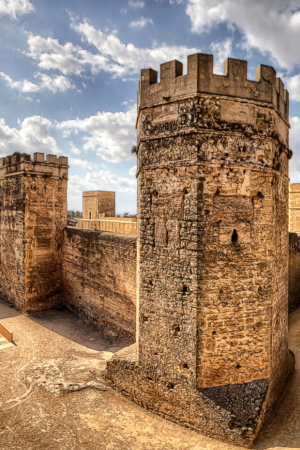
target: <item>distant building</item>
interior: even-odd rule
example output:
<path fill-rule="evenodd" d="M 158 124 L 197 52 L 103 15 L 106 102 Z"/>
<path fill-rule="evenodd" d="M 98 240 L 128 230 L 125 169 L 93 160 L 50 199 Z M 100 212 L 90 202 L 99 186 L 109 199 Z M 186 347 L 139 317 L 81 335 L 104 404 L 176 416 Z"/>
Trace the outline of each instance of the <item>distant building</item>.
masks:
<path fill-rule="evenodd" d="M 115 217 L 115 192 L 107 191 L 90 191 L 86 192 L 83 192 L 83 219 L 96 220 L 105 217 Z"/>

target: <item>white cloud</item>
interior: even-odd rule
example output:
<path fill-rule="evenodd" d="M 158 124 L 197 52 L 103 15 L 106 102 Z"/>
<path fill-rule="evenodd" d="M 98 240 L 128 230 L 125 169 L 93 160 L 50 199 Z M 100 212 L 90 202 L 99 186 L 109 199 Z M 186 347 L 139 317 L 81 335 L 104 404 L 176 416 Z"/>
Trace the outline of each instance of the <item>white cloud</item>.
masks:
<path fill-rule="evenodd" d="M 11 77 L 3 72 L 0 72 L 0 77 L 5 80 L 9 87 L 13 89 L 19 90 L 20 92 L 27 93 L 38 92 L 40 89 L 38 85 L 27 80 L 18 81 L 14 81 Z"/>
<path fill-rule="evenodd" d="M 69 157 L 68 161 L 70 165 L 74 166 L 78 166 L 83 169 L 91 171 L 93 171 L 93 166 L 89 161 L 75 158 L 71 157 Z"/>
<path fill-rule="evenodd" d="M 28 0 L 0 0 L 0 15 L 8 15 L 12 18 L 17 19 L 19 15 L 20 16 L 34 11 L 34 7 L 32 3 Z"/>
<path fill-rule="evenodd" d="M 120 177 L 110 172 L 105 170 L 95 171 L 91 170 L 87 170 L 87 175 L 83 178 L 77 175 L 71 175 L 69 178 L 69 188 L 75 196 L 79 194 L 84 190 L 105 190 L 120 191 L 130 193 L 135 193 L 137 184 L 136 179 Z"/>
<path fill-rule="evenodd" d="M 0 117 L 0 155 L 8 155 L 17 152 L 32 154 L 36 152 L 39 152 L 59 154 L 60 152 L 55 139 L 50 134 L 49 129 L 51 125 L 51 121 L 40 116 L 33 116 L 25 118 L 22 122 L 19 122 L 19 129 L 10 127 L 6 124 L 4 119 Z"/>
<path fill-rule="evenodd" d="M 250 1 L 246 0 L 187 0 L 186 12 L 190 18 L 192 25 L 192 31 L 196 33 L 201 33 L 209 31 L 214 27 L 222 23 L 226 23 L 230 26 L 236 26 L 243 33 L 245 41 L 245 48 L 254 48 L 263 53 L 269 53 L 272 57 L 281 67 L 290 68 L 299 64 L 299 59 L 300 21 L 299 0 L 254 0 Z"/>
<path fill-rule="evenodd" d="M 75 85 L 72 85 L 69 79 L 62 75 L 58 76 L 54 76 L 53 78 L 48 75 L 42 73 L 38 73 L 34 74 L 34 78 L 40 79 L 39 84 L 33 83 L 27 80 L 15 81 L 8 75 L 3 72 L 0 72 L 0 77 L 5 80 L 9 87 L 13 89 L 17 90 L 23 93 L 32 93 L 41 91 L 45 90 L 49 90 L 55 93 L 59 92 L 63 92 L 70 89 L 76 89 Z"/>
<path fill-rule="evenodd" d="M 149 24 L 152 24 L 153 26 L 153 22 L 151 18 L 146 18 L 142 16 L 141 17 L 141 18 L 137 20 L 133 21 L 130 22 L 129 26 L 133 28 L 143 28 Z"/>
<path fill-rule="evenodd" d="M 188 55 L 202 51 L 198 48 L 191 48 L 184 46 L 169 46 L 165 44 L 151 48 L 145 48 L 137 47 L 131 43 L 127 44 L 123 43 L 118 37 L 113 34 L 108 35 L 96 29 L 86 21 L 78 24 L 72 21 L 71 26 L 76 32 L 80 34 L 83 42 L 87 42 L 92 45 L 98 50 L 99 54 L 105 57 L 114 64 L 114 71 L 118 66 L 119 72 L 115 74 L 121 76 L 127 74 L 138 73 L 142 68 L 149 67 L 158 70 L 161 63 L 175 59 L 181 60 L 186 66 L 186 59 Z"/>
<path fill-rule="evenodd" d="M 212 42 L 210 46 L 214 56 L 214 73 L 223 75 L 223 66 L 225 61 L 228 57 L 232 57 L 232 38 L 227 38 L 226 40 L 218 42 Z"/>
<path fill-rule="evenodd" d="M 300 117 L 296 116 L 292 116 L 294 117 L 290 117 L 291 130 L 290 131 L 290 147 L 293 152 L 292 158 L 289 164 L 290 169 L 289 173 L 291 182 L 300 182 L 300 145 L 299 141 L 300 129 Z"/>
<path fill-rule="evenodd" d="M 282 79 L 285 85 L 285 87 L 289 92 L 290 100 L 300 102 L 300 74 L 296 74 L 295 76 L 289 77 L 282 76 Z"/>
<path fill-rule="evenodd" d="M 181 60 L 186 67 L 186 60 L 188 55 L 199 52 L 199 48 L 191 48 L 184 46 L 169 46 L 165 44 L 151 48 L 143 48 L 137 47 L 131 43 L 127 44 L 123 43 L 114 33 L 108 34 L 96 29 L 87 22 L 76 24 L 72 19 L 71 26 L 75 31 L 81 35 L 81 40 L 96 47 L 97 53 L 93 53 L 81 47 L 70 42 L 61 45 L 58 40 L 50 37 L 46 38 L 39 36 L 29 35 L 27 42 L 30 50 L 25 54 L 38 62 L 37 64 L 40 69 L 47 70 L 58 70 L 65 75 L 72 74 L 80 76 L 88 69 L 94 74 L 104 71 L 112 74 L 113 77 L 124 77 L 128 78 L 131 75 L 138 74 L 142 68 L 149 67 L 158 70 L 161 63 L 175 59 Z"/>
<path fill-rule="evenodd" d="M 145 2 L 140 0 L 129 0 L 128 4 L 131 8 L 135 9 L 139 9 L 144 8 L 145 4 Z"/>
<path fill-rule="evenodd" d="M 172 4 L 180 4 L 184 1 L 182 0 L 169 0 L 169 3 Z"/>
<path fill-rule="evenodd" d="M 70 152 L 75 153 L 73 154 L 79 155 L 81 152 L 74 144 L 72 141 L 70 144 Z"/>
<path fill-rule="evenodd" d="M 136 143 L 136 132 L 135 128 L 136 112 L 136 104 L 125 112 L 99 112 L 95 115 L 87 118 L 64 121 L 56 124 L 57 129 L 61 130 L 64 137 L 69 137 L 72 133 L 76 134 L 83 133 L 82 138 L 84 142 L 83 146 L 83 150 L 88 151 L 92 151 L 105 160 L 113 162 L 118 162 L 122 160 L 128 160 L 133 158 L 131 151 L 132 146 Z"/>
<path fill-rule="evenodd" d="M 137 166 L 138 165 L 135 165 L 129 169 L 129 174 L 131 177 L 135 177 L 136 176 Z"/>

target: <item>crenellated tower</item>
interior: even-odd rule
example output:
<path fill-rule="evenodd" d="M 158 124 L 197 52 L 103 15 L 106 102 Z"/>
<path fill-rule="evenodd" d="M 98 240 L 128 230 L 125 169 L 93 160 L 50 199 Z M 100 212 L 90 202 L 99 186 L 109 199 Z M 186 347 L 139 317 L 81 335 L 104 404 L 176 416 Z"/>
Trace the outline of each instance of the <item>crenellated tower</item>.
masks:
<path fill-rule="evenodd" d="M 27 154 L 16 153 L 0 159 L 0 292 L 3 298 L 23 311 L 45 309 L 58 304 L 61 298 L 62 268 L 61 251 L 63 235 L 63 229 L 67 224 L 67 198 L 68 158 L 62 156 L 58 158 L 54 155 L 47 155 L 45 160 L 43 153 L 35 153 L 33 159 Z"/>
<path fill-rule="evenodd" d="M 137 128 L 138 132 L 138 324 L 137 346 L 124 350 L 109 363 L 107 375 L 113 385 L 141 405 L 166 418 L 223 440 L 247 446 L 251 444 L 284 386 L 293 365 L 287 342 L 288 320 L 288 161 L 291 156 L 289 148 L 289 106 L 288 93 L 272 67 L 261 65 L 256 72 L 256 81 L 247 80 L 247 62 L 233 59 L 225 61 L 223 76 L 213 74 L 213 55 L 196 54 L 188 57 L 188 75 L 182 75 L 182 64 L 176 60 L 161 65 L 159 84 L 156 72 L 151 69 L 142 70 L 139 83 Z"/>

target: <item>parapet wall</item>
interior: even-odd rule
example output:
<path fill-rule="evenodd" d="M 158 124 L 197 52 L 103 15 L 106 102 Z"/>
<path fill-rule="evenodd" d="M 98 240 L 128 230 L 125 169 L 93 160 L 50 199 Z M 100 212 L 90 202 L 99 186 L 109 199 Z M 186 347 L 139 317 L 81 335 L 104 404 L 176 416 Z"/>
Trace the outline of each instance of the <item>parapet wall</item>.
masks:
<path fill-rule="evenodd" d="M 113 233 L 108 233 L 70 228 L 66 228 L 64 232 L 63 247 L 63 279 L 64 303 L 73 310 L 77 310 L 95 324 L 112 327 L 117 331 L 135 338 L 136 318 L 136 237 L 120 235 Z"/>
<path fill-rule="evenodd" d="M 219 96 L 228 96 L 253 100 L 256 102 L 265 102 L 270 103 L 274 106 L 284 119 L 288 122 L 289 118 L 289 95 L 280 78 L 276 78 L 276 72 L 271 66 L 261 65 L 256 69 L 256 81 L 247 80 L 247 61 L 228 58 L 224 64 L 224 75 L 219 75 L 213 74 L 213 56 L 205 54 L 196 54 L 188 56 L 187 75 L 182 75 L 183 71 L 183 67 L 182 63 L 176 60 L 165 63 L 160 66 L 160 83 L 157 83 L 157 72 L 152 69 L 143 69 L 141 72 L 138 94 L 138 109 L 151 106 L 153 104 L 166 103 L 174 97 L 185 96 L 189 96 L 199 93 L 213 94 Z"/>
<path fill-rule="evenodd" d="M 80 219 L 77 220 L 76 228 L 81 229 L 87 229 L 97 231 L 106 231 L 120 234 L 133 235 L 137 235 L 137 220 L 133 218 L 128 219 L 126 218 L 114 218 L 108 217 L 105 219 L 94 220 Z"/>

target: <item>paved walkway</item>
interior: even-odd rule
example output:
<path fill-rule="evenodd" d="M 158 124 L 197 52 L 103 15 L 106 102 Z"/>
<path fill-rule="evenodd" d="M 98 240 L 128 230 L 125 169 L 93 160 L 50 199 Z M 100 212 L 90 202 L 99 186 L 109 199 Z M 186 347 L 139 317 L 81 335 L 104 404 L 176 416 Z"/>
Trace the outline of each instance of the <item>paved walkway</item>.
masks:
<path fill-rule="evenodd" d="M 163 420 L 136 405 L 107 387 L 101 379 L 101 371 L 112 354 L 127 343 L 112 344 L 102 338 L 100 334 L 66 311 L 50 311 L 30 316 L 18 314 L 15 310 L 0 303 L 0 321 L 14 333 L 16 346 L 0 351 L 0 450 L 7 450 L 153 450 L 233 450 L 239 448 L 198 434 Z M 296 371 L 271 419 L 260 434 L 253 448 L 259 450 L 275 450 L 300 449 L 300 371 L 299 362 L 300 340 L 300 311 L 296 311 L 290 318 L 290 347 L 296 355 Z"/>

